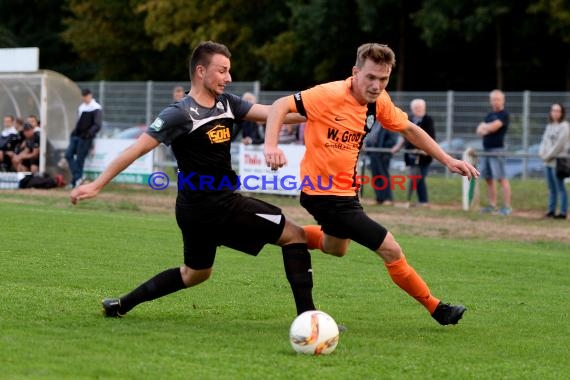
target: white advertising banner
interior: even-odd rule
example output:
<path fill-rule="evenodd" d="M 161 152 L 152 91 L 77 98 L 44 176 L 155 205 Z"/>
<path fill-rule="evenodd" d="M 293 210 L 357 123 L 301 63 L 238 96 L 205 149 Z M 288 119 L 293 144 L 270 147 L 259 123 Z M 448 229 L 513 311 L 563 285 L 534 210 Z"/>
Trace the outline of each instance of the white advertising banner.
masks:
<path fill-rule="evenodd" d="M 288 164 L 277 171 L 273 171 L 266 166 L 265 159 L 263 153 L 263 145 L 248 145 L 240 144 L 239 157 L 239 164 L 240 190 L 245 191 L 261 193 L 292 195 L 298 195 L 300 192 L 300 186 L 302 182 L 300 176 L 300 163 L 305 152 L 305 145 L 281 145 L 279 146 L 285 154 Z"/>
<path fill-rule="evenodd" d="M 129 139 L 95 139 L 93 148 L 85 161 L 84 171 L 86 175 L 93 177 L 99 175 L 109 164 L 112 160 L 118 156 L 121 152 L 134 143 L 135 140 Z M 115 178 L 113 182 L 122 183 L 127 183 L 146 184 L 151 173 L 153 173 L 153 150 L 145 155 L 136 160 L 120 174 Z"/>
<path fill-rule="evenodd" d="M 34 72 L 39 70 L 39 47 L 31 47 L 29 48 L 4 48 L 0 49 L 0 72 Z"/>

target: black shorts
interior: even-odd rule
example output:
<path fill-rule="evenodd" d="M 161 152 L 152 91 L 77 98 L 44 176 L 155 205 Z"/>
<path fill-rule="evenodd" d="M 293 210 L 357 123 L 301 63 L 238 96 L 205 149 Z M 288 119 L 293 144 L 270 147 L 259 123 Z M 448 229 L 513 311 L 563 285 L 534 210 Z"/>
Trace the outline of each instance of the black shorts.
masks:
<path fill-rule="evenodd" d="M 280 208 L 260 200 L 231 192 L 221 197 L 213 193 L 209 196 L 204 196 L 198 204 L 195 200 L 188 203 L 180 194 L 176 203 L 176 217 L 178 225 L 182 232 L 184 247 L 184 264 L 193 269 L 206 269 L 213 266 L 217 247 L 223 245 L 248 254 L 255 256 L 259 253 L 265 244 L 275 244 L 282 234 L 285 224 L 285 218 Z"/>
<path fill-rule="evenodd" d="M 320 195 L 309 195 L 301 193 L 300 200 L 302 205 L 315 219 L 322 228 L 323 232 L 331 236 L 342 239 L 350 239 L 374 251 L 378 249 L 384 240 L 388 231 L 381 225 L 366 215 L 357 196 L 351 197 Z"/>

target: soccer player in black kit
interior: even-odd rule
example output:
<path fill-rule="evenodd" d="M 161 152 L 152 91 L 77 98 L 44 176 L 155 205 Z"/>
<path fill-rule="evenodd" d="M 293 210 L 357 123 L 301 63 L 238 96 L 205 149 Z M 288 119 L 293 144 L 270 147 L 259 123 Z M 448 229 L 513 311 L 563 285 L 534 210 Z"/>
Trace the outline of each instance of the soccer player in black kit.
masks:
<path fill-rule="evenodd" d="M 312 298 L 313 285 L 310 254 L 307 249 L 305 233 L 301 227 L 286 219 L 279 208 L 265 202 L 236 193 L 237 177 L 231 167 L 230 144 L 233 123 L 240 120 L 265 121 L 271 106 L 249 103 L 238 96 L 224 92 L 225 86 L 231 82 L 230 67 L 230 52 L 225 45 L 209 41 L 200 43 L 193 52 L 190 61 L 191 90 L 183 99 L 165 108 L 137 141 L 118 156 L 95 181 L 72 190 L 70 197 L 72 203 L 95 197 L 112 179 L 137 159 L 162 143 L 170 145 L 176 158 L 179 170 L 179 188 L 176 203 L 176 219 L 183 236 L 184 262 L 182 266 L 163 271 L 120 298 L 104 299 L 102 303 L 104 315 L 110 317 L 121 317 L 142 302 L 153 300 L 185 288 L 200 284 L 210 277 L 217 247 L 222 245 L 256 256 L 266 243 L 281 245 L 286 276 L 291 286 L 298 314 L 315 308 Z M 289 122 L 299 122 L 305 119 L 297 114 L 289 114 Z"/>

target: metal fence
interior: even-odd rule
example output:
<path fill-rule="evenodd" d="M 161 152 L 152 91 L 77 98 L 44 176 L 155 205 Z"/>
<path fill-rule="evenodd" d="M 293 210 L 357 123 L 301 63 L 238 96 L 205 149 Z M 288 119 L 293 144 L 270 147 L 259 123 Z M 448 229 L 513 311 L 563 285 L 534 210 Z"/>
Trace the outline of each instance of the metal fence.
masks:
<path fill-rule="evenodd" d="M 464 92 L 447 91 L 443 92 L 390 92 L 394 104 L 408 112 L 411 99 L 420 98 L 426 100 L 428 112 L 434 120 L 436 131 L 436 139 L 446 151 L 457 154 L 467 147 L 481 148 L 481 138 L 475 134 L 476 126 L 490 110 L 488 92 Z M 187 89 L 191 86 L 189 82 L 115 82 L 99 81 L 97 82 L 78 82 L 79 87 L 89 87 L 93 92 L 95 97 L 103 107 L 105 124 L 119 128 L 126 128 L 132 126 L 148 125 L 161 110 L 172 101 L 172 91 L 174 87 L 180 85 Z M 527 160 L 536 156 L 551 104 L 557 102 L 570 107 L 570 92 L 526 92 L 506 92 L 506 108 L 510 115 L 510 124 L 506 139 L 507 151 L 517 153 L 519 157 L 523 157 L 525 169 L 521 175 L 524 179 L 527 175 Z M 270 104 L 279 97 L 291 94 L 296 91 L 261 91 L 259 82 L 234 82 L 227 87 L 228 91 L 240 95 L 247 91 L 254 92 L 260 103 Z"/>

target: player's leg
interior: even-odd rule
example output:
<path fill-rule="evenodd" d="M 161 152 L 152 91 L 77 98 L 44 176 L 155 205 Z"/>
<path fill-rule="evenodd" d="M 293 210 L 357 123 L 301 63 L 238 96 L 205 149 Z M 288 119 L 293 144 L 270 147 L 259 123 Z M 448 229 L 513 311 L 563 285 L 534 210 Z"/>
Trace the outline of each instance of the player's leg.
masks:
<path fill-rule="evenodd" d="M 103 306 L 105 315 L 111 317 L 118 317 L 122 316 L 141 303 L 157 299 L 185 288 L 197 285 L 207 280 L 210 276 L 212 268 L 195 270 L 185 265 L 184 266 L 168 269 L 160 273 L 149 279 L 127 294 L 117 299 L 104 299 Z"/>
<path fill-rule="evenodd" d="M 336 210 L 340 207 L 345 207 L 345 204 L 351 205 L 353 197 L 316 196 L 312 196 L 302 193 L 301 196 L 301 204 L 315 219 L 319 225 L 308 225 L 303 227 L 307 238 L 307 244 L 309 249 L 319 249 L 325 253 L 340 257 L 344 256 L 347 252 L 350 240 L 344 233 L 341 226 L 337 225 L 336 220 L 338 216 Z"/>
<path fill-rule="evenodd" d="M 177 203 L 176 208 L 177 221 L 182 234 L 184 246 L 184 265 L 168 269 L 159 273 L 120 298 L 103 300 L 104 314 L 109 317 L 118 317 L 122 316 L 141 303 L 153 300 L 192 286 L 197 285 L 207 280 L 211 274 L 218 242 L 209 235 L 208 225 L 201 225 L 194 220 L 195 215 Z"/>
<path fill-rule="evenodd" d="M 396 241 L 391 233 L 387 232 L 386 236 L 380 247 L 374 251 L 384 260 L 388 272 L 394 283 L 424 306 L 435 320 L 442 325 L 457 324 L 461 318 L 466 309 L 463 305 L 451 305 L 443 303 L 437 298 L 433 296 L 428 286 L 422 278 L 408 262 L 400 246 Z"/>
<path fill-rule="evenodd" d="M 361 208 L 354 207 L 351 213 L 344 212 L 337 218 L 340 224 L 354 241 L 374 251 L 383 259 L 386 268 L 393 282 L 399 287 L 423 305 L 433 317 L 442 325 L 456 324 L 466 309 L 462 305 L 454 306 L 443 303 L 433 295 L 425 282 L 413 267 L 409 265 L 401 248 L 391 233 L 387 231 L 384 227 L 366 215 Z"/>
<path fill-rule="evenodd" d="M 320 225 L 307 225 L 303 226 L 307 239 L 307 243 L 308 249 L 318 249 L 327 254 L 339 257 L 343 256 L 347 253 L 350 239 L 338 238 L 324 233 Z"/>
<path fill-rule="evenodd" d="M 281 246 L 285 273 L 292 290 L 298 315 L 306 310 L 314 310 L 315 306 L 312 297 L 313 282 L 312 277 L 311 258 L 307 249 L 306 238 L 303 229 L 291 221 L 286 219 L 280 208 L 252 197 L 245 197 L 237 195 L 233 202 L 232 209 L 232 215 L 228 218 L 226 232 L 222 240 L 222 244 L 251 255 L 257 255 L 265 244 L 273 244 Z"/>
<path fill-rule="evenodd" d="M 306 311 L 316 309 L 312 295 L 313 282 L 311 258 L 307 247 L 305 233 L 301 227 L 286 219 L 286 221 L 283 232 L 276 244 L 282 247 L 282 254 L 285 273 L 292 291 L 298 315 Z"/>

